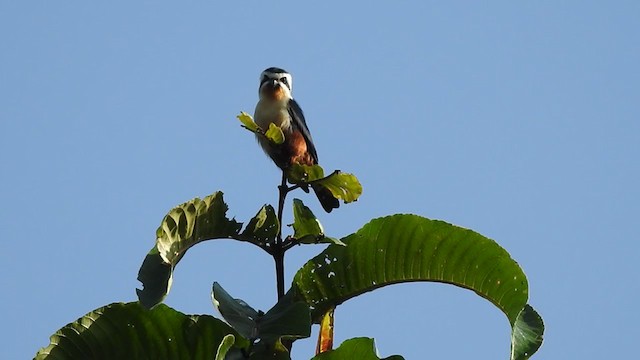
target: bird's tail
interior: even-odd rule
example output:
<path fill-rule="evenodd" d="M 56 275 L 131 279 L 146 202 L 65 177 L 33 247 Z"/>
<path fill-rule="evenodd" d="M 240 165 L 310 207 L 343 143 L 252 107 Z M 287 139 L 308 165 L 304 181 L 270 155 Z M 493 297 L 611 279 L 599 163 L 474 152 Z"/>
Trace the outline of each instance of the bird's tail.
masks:
<path fill-rule="evenodd" d="M 312 187 L 316 195 L 324 210 L 329 213 L 334 209 L 339 207 L 339 200 L 333 196 L 330 190 L 318 184 L 312 184 Z"/>

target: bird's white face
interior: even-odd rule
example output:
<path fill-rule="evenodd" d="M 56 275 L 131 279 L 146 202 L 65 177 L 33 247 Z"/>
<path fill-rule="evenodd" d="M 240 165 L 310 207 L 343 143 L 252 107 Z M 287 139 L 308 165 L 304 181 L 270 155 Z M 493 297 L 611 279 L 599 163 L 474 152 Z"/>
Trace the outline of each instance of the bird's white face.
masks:
<path fill-rule="evenodd" d="M 259 91 L 260 99 L 269 99 L 277 101 L 287 100 L 292 98 L 292 75 L 279 69 L 275 71 L 270 68 L 261 73 Z"/>

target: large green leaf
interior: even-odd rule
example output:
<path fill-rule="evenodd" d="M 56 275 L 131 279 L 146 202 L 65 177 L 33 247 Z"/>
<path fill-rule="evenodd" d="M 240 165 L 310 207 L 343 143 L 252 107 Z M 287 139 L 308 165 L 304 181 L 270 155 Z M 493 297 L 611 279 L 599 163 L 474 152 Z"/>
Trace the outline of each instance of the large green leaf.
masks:
<path fill-rule="evenodd" d="M 150 308 L 161 302 L 170 290 L 172 279 L 173 269 L 189 248 L 198 243 L 206 240 L 217 239 L 240 238 L 239 233 L 242 224 L 226 217 L 228 207 L 224 202 L 222 192 L 217 192 L 202 199 L 196 198 L 173 208 L 164 218 L 156 233 L 156 244 L 147 255 L 139 271 L 138 280 L 142 282 L 143 290 L 137 289 L 137 294 L 141 303 L 146 307 Z"/>
<path fill-rule="evenodd" d="M 383 359 L 378 356 L 375 346 L 374 340 L 370 338 L 352 338 L 344 341 L 337 349 L 325 352 L 317 355 L 311 360 L 349 360 L 353 359 L 364 360 L 403 360 L 404 358 L 398 355 L 391 356 Z"/>
<path fill-rule="evenodd" d="M 212 359 L 216 356 L 220 344 L 227 335 L 234 335 L 221 350 L 227 351 L 229 347 L 243 348 L 248 346 L 248 341 L 242 338 L 224 322 L 213 317 L 205 315 L 201 316 L 186 315 L 161 304 L 151 310 L 147 310 L 137 303 L 116 303 L 94 310 L 76 321 L 65 326 L 51 336 L 50 345 L 40 350 L 34 358 L 38 360 L 113 359 Z"/>
<path fill-rule="evenodd" d="M 502 247 L 493 241 L 471 230 L 455 226 L 441 221 L 431 220 L 414 215 L 394 215 L 373 220 L 357 232 L 343 239 L 347 246 L 332 245 L 304 265 L 295 275 L 291 291 L 295 297 L 304 299 L 312 308 L 313 319 L 317 322 L 326 310 L 356 296 L 383 286 L 403 282 L 426 281 L 447 283 L 469 289 L 490 301 L 504 312 L 515 331 L 516 321 L 527 303 L 528 293 L 528 282 L 521 268 Z M 519 337 L 514 337 L 516 349 L 520 348 Z M 533 328 L 538 330 L 537 336 L 542 337 L 542 327 Z"/>

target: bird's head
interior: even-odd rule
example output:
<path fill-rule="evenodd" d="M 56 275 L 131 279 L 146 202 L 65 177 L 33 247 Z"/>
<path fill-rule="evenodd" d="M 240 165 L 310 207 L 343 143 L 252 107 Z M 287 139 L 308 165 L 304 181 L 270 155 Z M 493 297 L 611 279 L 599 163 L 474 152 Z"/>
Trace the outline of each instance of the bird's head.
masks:
<path fill-rule="evenodd" d="M 286 71 L 280 68 L 274 67 L 270 67 L 262 72 L 260 78 L 259 95 L 261 99 L 268 99 L 278 101 L 288 100 L 292 98 L 292 76 Z"/>

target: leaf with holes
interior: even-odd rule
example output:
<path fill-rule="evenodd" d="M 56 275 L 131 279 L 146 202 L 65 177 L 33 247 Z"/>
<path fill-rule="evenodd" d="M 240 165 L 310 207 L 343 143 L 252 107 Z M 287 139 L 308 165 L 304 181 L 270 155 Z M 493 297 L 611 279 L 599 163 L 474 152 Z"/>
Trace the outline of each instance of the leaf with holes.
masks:
<path fill-rule="evenodd" d="M 528 282 L 522 270 L 506 251 L 493 241 L 475 232 L 440 221 L 431 220 L 414 215 L 395 215 L 373 220 L 354 234 L 342 239 L 347 246 L 332 245 L 304 265 L 296 274 L 290 291 L 297 298 L 304 299 L 312 308 L 312 317 L 317 323 L 326 310 L 363 293 L 388 285 L 404 282 L 426 281 L 447 283 L 471 290 L 491 302 L 504 312 L 513 328 L 519 315 L 526 305 L 528 296 Z M 537 328 L 540 336 L 543 328 Z"/>
<path fill-rule="evenodd" d="M 270 243 L 274 242 L 280 226 L 276 215 L 274 209 L 271 205 L 264 205 L 256 215 L 250 220 L 242 234 L 242 238 L 243 238 L 253 243 L 262 244 Z"/>
<path fill-rule="evenodd" d="M 168 293 L 172 282 L 173 269 L 189 248 L 202 241 L 216 239 L 239 238 L 238 234 L 242 224 L 226 217 L 228 207 L 224 202 L 222 192 L 217 192 L 202 199 L 196 198 L 174 208 L 166 215 L 156 233 L 156 244 L 147 255 L 139 271 L 138 280 L 142 282 L 143 288 L 136 291 L 140 302 L 145 306 L 150 308 L 161 302 Z"/>
<path fill-rule="evenodd" d="M 323 168 L 319 165 L 309 165 L 293 164 L 287 171 L 287 177 L 289 182 L 293 184 L 304 184 L 324 178 L 324 172 Z"/>

